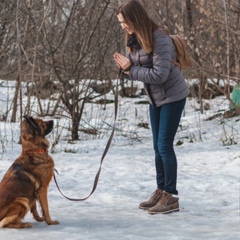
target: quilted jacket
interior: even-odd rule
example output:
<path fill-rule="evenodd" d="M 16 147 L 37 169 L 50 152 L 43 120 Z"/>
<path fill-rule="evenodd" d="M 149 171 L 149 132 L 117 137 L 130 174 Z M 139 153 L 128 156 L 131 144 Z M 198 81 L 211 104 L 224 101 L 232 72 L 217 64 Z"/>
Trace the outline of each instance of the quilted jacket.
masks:
<path fill-rule="evenodd" d="M 164 30 L 158 30 L 154 31 L 154 43 L 153 50 L 151 54 L 146 53 L 143 49 L 134 49 L 128 56 L 132 64 L 129 74 L 129 80 L 137 80 L 143 82 L 146 93 L 148 95 L 150 104 L 158 107 L 164 104 L 177 101 L 183 99 L 187 97 L 189 93 L 189 89 L 181 71 L 172 61 L 175 59 L 176 53 L 173 43 L 170 37 L 166 34 Z"/>

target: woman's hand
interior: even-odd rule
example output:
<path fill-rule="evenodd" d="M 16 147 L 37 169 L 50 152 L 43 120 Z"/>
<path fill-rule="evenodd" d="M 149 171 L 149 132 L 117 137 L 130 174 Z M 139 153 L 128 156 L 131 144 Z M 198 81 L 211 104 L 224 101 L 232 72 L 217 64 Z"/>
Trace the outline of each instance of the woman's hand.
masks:
<path fill-rule="evenodd" d="M 114 55 L 114 59 L 119 68 L 123 69 L 123 71 L 128 69 L 131 65 L 131 63 L 129 59 L 123 55 L 119 53 L 115 53 Z"/>

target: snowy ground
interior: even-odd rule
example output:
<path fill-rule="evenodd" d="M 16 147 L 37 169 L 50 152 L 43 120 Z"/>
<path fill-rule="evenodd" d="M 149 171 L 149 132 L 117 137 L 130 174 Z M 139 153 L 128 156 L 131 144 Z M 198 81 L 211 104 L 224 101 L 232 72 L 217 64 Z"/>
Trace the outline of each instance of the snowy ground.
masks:
<path fill-rule="evenodd" d="M 225 120 L 220 118 L 210 121 L 204 121 L 210 116 L 223 111 L 228 108 L 227 102 L 220 98 L 209 102 L 212 109 L 201 115 L 196 109 L 198 106 L 195 100 L 188 99 L 187 106 L 176 137 L 176 143 L 180 141 L 184 144 L 175 147 L 178 160 L 178 186 L 180 202 L 180 212 L 164 215 L 149 215 L 144 211 L 137 208 L 140 202 L 147 199 L 156 188 L 152 146 L 150 129 L 136 128 L 136 123 L 148 121 L 148 106 L 133 104 L 140 99 L 120 99 L 118 124 L 128 132 L 123 136 L 122 131 L 117 131 L 103 165 L 97 190 L 88 200 L 81 202 L 73 202 L 62 197 L 52 181 L 49 191 L 49 198 L 50 212 L 53 219 L 60 221 L 60 225 L 48 226 L 44 223 L 35 222 L 29 213 L 25 220 L 33 223 L 33 228 L 17 230 L 13 229 L 0 229 L 0 240 L 28 240 L 32 239 L 45 240 L 107 240 L 124 240 L 133 239 L 144 240 L 148 239 L 189 240 L 197 239 L 222 240 L 240 240 L 240 135 L 240 118 Z M 67 196 L 74 198 L 84 198 L 90 193 L 94 178 L 99 166 L 100 160 L 109 134 L 99 139 L 82 140 L 71 144 L 62 139 L 51 154 L 55 161 L 56 168 L 59 173 L 57 179 L 60 187 Z M 0 122 L 1 155 L 0 162 L 0 179 L 21 151 L 21 147 L 18 143 L 19 135 L 19 123 L 8 123 Z M 49 136 L 49 141 L 53 141 L 56 134 L 56 129 Z M 109 105 L 108 109 L 113 112 L 113 106 Z M 233 140 L 239 143 L 230 144 Z"/>

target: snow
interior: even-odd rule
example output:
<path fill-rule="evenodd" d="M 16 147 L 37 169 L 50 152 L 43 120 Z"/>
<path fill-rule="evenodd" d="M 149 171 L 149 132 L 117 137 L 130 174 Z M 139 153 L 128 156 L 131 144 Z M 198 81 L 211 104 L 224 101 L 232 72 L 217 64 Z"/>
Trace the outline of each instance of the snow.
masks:
<path fill-rule="evenodd" d="M 64 198 L 58 191 L 53 180 L 49 188 L 49 206 L 52 219 L 60 221 L 59 225 L 50 226 L 35 221 L 29 213 L 24 220 L 32 223 L 33 227 L 29 229 L 0 229 L 0 239 L 17 240 L 28 240 L 32 239 L 45 240 L 89 240 L 122 240 L 135 239 L 142 240 L 151 239 L 186 240 L 190 239 L 229 240 L 240 240 L 240 152 L 239 148 L 240 138 L 240 118 L 224 119 L 220 117 L 210 121 L 205 121 L 208 117 L 228 109 L 228 102 L 222 97 L 207 102 L 212 108 L 201 115 L 198 110 L 199 106 L 195 99 L 188 99 L 186 108 L 175 140 L 176 144 L 175 149 L 178 160 L 178 186 L 180 206 L 180 212 L 163 215 L 150 215 L 145 211 L 138 208 L 140 202 L 148 199 L 156 187 L 155 179 L 154 158 L 150 129 L 135 127 L 140 122 L 148 123 L 148 105 L 134 104 L 143 99 L 135 98 L 119 98 L 119 108 L 116 132 L 111 147 L 104 160 L 97 189 L 90 198 L 85 201 L 70 201 Z M 82 134 L 82 140 L 69 143 L 66 139 L 67 133 L 63 131 L 59 143 L 50 149 L 51 155 L 55 161 L 55 166 L 58 172 L 57 179 L 59 185 L 64 194 L 72 198 L 85 198 L 91 191 L 94 179 L 100 163 L 101 157 L 111 132 L 104 122 L 112 125 L 114 110 L 113 104 L 109 104 L 106 111 L 97 105 L 99 111 L 93 111 L 102 116 L 92 120 L 91 124 L 97 124 L 104 127 L 99 138 L 89 137 Z M 0 122 L 1 155 L 0 162 L 0 179 L 20 153 L 22 147 L 18 143 L 20 132 L 20 123 Z M 52 144 L 59 131 L 61 125 L 66 125 L 66 119 L 55 120 L 55 128 L 48 138 Z M 0 99 L 3 113 L 8 95 L 6 89 L 1 87 Z M 92 117 L 85 116 L 86 122 Z M 232 145 L 232 140 L 238 143 Z M 178 145 L 179 141 L 184 144 Z"/>

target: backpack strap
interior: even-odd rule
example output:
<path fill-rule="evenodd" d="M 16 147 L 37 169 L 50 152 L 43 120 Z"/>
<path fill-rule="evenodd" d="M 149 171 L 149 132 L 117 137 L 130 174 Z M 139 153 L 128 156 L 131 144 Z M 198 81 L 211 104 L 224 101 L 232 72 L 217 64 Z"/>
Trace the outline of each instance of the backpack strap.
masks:
<path fill-rule="evenodd" d="M 167 26 L 163 26 L 163 29 L 166 33 L 171 38 L 176 51 L 176 59 L 171 61 L 173 62 L 172 63 L 179 67 L 180 70 L 185 70 L 194 66 L 194 64 L 193 60 L 190 55 L 187 49 L 187 46 L 185 40 L 179 35 L 171 35 L 169 30 Z"/>
<path fill-rule="evenodd" d="M 177 54 L 178 54 L 176 45 L 174 43 L 174 39 L 171 37 L 174 35 L 170 35 L 170 31 L 168 27 L 167 27 L 165 24 L 162 28 L 169 37 L 170 37 L 175 48 L 176 54 L 176 59 L 171 61 L 173 62 L 172 63 L 178 67 L 180 70 L 181 68 L 179 67 L 181 67 L 179 62 L 177 60 Z"/>

